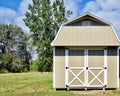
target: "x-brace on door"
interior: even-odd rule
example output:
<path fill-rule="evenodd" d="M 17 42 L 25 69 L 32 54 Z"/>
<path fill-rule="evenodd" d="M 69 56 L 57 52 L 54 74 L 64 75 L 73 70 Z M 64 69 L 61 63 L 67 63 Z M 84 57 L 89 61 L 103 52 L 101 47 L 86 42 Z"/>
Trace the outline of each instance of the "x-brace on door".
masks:
<path fill-rule="evenodd" d="M 106 87 L 107 85 L 107 50 L 105 49 L 88 49 L 90 50 L 86 49 L 69 49 L 67 48 L 65 52 L 65 58 L 66 70 L 65 68 L 66 76 L 66 87 Z"/>

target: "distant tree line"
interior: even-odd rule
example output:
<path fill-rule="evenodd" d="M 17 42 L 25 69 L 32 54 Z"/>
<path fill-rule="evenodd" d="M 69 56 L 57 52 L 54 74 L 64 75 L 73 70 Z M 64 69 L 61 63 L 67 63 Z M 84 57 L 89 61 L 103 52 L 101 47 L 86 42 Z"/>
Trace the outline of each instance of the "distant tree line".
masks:
<path fill-rule="evenodd" d="M 23 32 L 21 28 L 15 25 L 9 24 L 0 24 L 0 72 L 6 72 L 4 71 L 11 72 L 18 72 L 29 71 L 30 69 L 30 63 L 31 55 L 29 51 L 27 49 L 27 42 L 28 38 L 26 34 Z"/>

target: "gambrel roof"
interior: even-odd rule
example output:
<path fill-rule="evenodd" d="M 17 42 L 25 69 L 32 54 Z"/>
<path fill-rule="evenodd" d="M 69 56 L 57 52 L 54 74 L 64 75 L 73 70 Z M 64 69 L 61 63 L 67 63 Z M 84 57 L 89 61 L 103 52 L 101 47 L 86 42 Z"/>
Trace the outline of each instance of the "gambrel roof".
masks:
<path fill-rule="evenodd" d="M 79 17 L 67 22 L 61 26 L 55 38 L 51 44 L 53 46 L 119 46 L 120 44 L 119 39 L 112 25 L 109 23 L 89 13 L 87 13 Z M 84 26 L 82 25 L 82 21 L 90 21 L 92 22 L 91 25 Z"/>

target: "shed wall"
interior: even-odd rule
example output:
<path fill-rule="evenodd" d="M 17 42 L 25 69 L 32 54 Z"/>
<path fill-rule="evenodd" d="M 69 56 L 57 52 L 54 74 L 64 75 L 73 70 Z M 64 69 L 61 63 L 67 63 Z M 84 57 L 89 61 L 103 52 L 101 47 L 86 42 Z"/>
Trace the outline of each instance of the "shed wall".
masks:
<path fill-rule="evenodd" d="M 108 72 L 107 77 L 107 83 L 108 81 L 107 87 L 110 88 L 117 88 L 117 48 L 115 47 L 108 47 L 108 51 L 107 54 L 108 52 L 107 56 L 108 54 L 107 59 L 107 67 L 108 65 L 107 70 L 107 74 Z"/>
<path fill-rule="evenodd" d="M 56 47 L 55 50 L 55 88 L 65 88 L 65 48 L 63 47 Z"/>
<path fill-rule="evenodd" d="M 55 47 L 55 68 L 54 66 L 55 70 L 55 88 L 66 88 L 65 79 L 65 47 Z M 107 47 L 107 88 L 117 88 L 117 47 Z M 80 57 L 74 58 L 70 56 L 71 57 L 68 59 L 72 59 L 74 61 L 73 59 L 79 59 L 79 58 Z M 103 59 L 101 56 L 101 61 L 99 60 L 102 64 L 103 63 Z M 78 49 L 82 47 L 80 47 L 78 48 L 77 46 L 76 49 Z M 83 57 L 80 58 L 81 59 L 83 59 Z M 95 59 L 97 59 L 97 57 L 94 58 Z M 101 80 L 103 79 L 101 76 Z M 92 64 L 92 61 L 88 61 L 91 62 Z M 92 60 L 93 58 L 91 59 L 89 60 Z M 83 46 L 82 48 L 83 49 Z"/>

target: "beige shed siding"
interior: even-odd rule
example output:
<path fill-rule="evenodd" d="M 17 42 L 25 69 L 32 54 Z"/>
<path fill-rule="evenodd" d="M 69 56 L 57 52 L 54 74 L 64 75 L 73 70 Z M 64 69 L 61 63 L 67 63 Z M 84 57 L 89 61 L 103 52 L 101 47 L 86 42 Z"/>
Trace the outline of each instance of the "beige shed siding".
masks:
<path fill-rule="evenodd" d="M 104 67 L 104 49 L 102 48 L 103 49 L 98 49 L 94 47 L 94 49 L 88 49 L 88 67 L 91 68 L 100 67 Z M 92 79 L 93 81 L 93 78 L 95 78 L 88 70 L 88 81 L 89 83 Z M 99 81 L 96 79 L 90 84 L 93 85 L 101 85 Z M 102 70 L 97 69 L 95 70 L 89 69 L 94 73 L 97 77 L 97 74 Z M 103 82 L 104 82 L 104 75 L 102 71 L 102 74 L 99 75 L 98 78 L 99 79 Z"/>
<path fill-rule="evenodd" d="M 71 49 L 73 50 L 69 50 L 69 58 L 68 61 L 69 59 L 68 63 L 69 62 L 68 66 L 71 67 L 84 67 L 84 50 L 75 50 Z"/>
<path fill-rule="evenodd" d="M 65 47 L 55 47 L 55 54 L 56 52 L 55 57 L 55 88 L 66 88 L 65 83 Z M 107 59 L 107 88 L 117 88 L 117 70 L 116 72 L 117 68 L 117 47 L 107 47 L 107 56 L 108 54 Z M 94 56 L 90 55 L 89 51 L 94 49 L 99 50 L 103 49 L 105 47 L 69 47 L 69 51 L 72 50 L 78 50 L 78 51 L 82 50 L 86 48 L 88 48 L 88 66 L 91 67 L 104 67 L 104 58 L 103 53 L 98 56 Z M 74 55 L 72 52 L 71 55 L 69 53 L 69 65 L 70 63 L 69 67 L 83 67 L 84 65 L 84 58 L 83 53 L 78 54 L 80 55 L 74 56 Z M 88 73 L 88 82 L 89 82 L 94 78 L 92 74 L 91 76 L 91 73 Z M 84 71 L 80 76 L 79 78 L 84 82 Z M 104 79 L 104 74 L 102 73 L 99 77 L 99 78 L 102 82 Z M 72 74 L 69 73 L 69 78 L 67 78 L 71 81 L 74 78 Z M 94 74 L 98 75 L 99 70 L 92 70 Z M 100 84 L 96 79 L 92 84 L 93 85 Z M 77 81 L 73 81 L 75 82 L 71 83 L 75 85 L 79 84 L 81 83 Z M 76 75 L 80 70 L 73 70 L 73 71 Z"/>
<path fill-rule="evenodd" d="M 91 67 L 104 67 L 104 50 L 103 49 L 99 50 L 95 50 L 91 49 L 93 50 L 88 50 L 88 66 Z"/>
<path fill-rule="evenodd" d="M 71 67 L 84 67 L 84 49 L 75 49 L 69 48 L 69 57 L 68 61 L 69 59 L 68 63 L 69 62 L 68 66 Z M 70 83 L 71 79 L 72 81 L 74 77 L 69 71 L 68 76 L 69 74 L 68 78 L 69 76 L 68 80 Z M 77 77 L 81 80 L 82 80 L 83 83 L 84 81 L 84 72 L 82 72 L 80 76 Z M 82 70 L 78 69 L 76 70 L 72 69 L 74 70 L 71 69 L 74 74 L 76 75 Z M 74 85 L 83 85 L 77 80 L 76 80 L 71 84 Z"/>
<path fill-rule="evenodd" d="M 108 84 L 107 87 L 110 88 L 117 88 L 117 48 L 115 47 L 108 47 L 108 52 L 107 63 L 108 61 L 107 66 L 108 66 L 107 69 L 108 76 L 107 77 L 108 81 L 107 79 Z"/>
<path fill-rule="evenodd" d="M 111 27 L 112 26 L 63 26 L 59 33 L 57 38 L 56 39 L 53 43 L 54 43 L 54 46 L 116 46 L 120 45 L 120 44 L 115 35 Z"/>
<path fill-rule="evenodd" d="M 63 47 L 56 47 L 55 50 L 55 88 L 65 88 L 65 48 Z"/>

